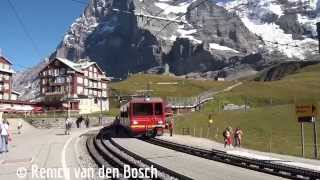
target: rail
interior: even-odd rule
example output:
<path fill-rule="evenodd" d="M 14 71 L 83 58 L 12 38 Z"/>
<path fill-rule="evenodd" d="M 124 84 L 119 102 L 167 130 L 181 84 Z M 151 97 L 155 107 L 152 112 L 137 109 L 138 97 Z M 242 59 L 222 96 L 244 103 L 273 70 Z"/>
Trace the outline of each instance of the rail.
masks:
<path fill-rule="evenodd" d="M 132 168 L 143 168 L 147 166 L 149 167 L 153 166 L 154 167 L 167 177 L 169 177 L 174 179 L 191 180 L 191 178 L 185 176 L 160 165 L 152 162 L 124 148 L 118 144 L 110 137 L 106 139 L 102 136 L 101 131 L 98 135 L 89 137 L 86 144 L 88 149 L 89 153 L 99 167 L 106 167 L 104 168 L 111 167 L 117 168 L 123 171 L 124 165 L 128 165 Z M 154 179 L 167 179 L 160 176 Z M 103 132 L 105 133 L 106 128 Z M 123 179 L 122 177 L 118 179 Z M 106 129 L 109 130 L 111 129 Z"/>

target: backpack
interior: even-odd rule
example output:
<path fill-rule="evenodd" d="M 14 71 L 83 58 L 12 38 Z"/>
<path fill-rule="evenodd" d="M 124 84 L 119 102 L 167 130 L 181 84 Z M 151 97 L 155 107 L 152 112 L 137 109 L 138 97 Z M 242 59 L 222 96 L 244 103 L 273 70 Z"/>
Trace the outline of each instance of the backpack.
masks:
<path fill-rule="evenodd" d="M 223 131 L 223 137 L 226 138 L 227 138 L 227 131 L 225 131 L 227 130 Z"/>

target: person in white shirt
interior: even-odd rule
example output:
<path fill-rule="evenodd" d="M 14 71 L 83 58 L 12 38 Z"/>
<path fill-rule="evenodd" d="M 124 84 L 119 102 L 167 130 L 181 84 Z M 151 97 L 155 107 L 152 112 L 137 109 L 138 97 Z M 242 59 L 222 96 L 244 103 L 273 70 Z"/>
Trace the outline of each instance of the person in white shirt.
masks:
<path fill-rule="evenodd" d="M 3 147 L 2 144 L 2 140 L 1 136 L 2 128 L 2 121 L 0 118 L 0 155 L 2 152 Z"/>
<path fill-rule="evenodd" d="M 3 120 L 3 123 L 1 125 L 1 140 L 2 148 L 0 150 L 2 152 L 8 152 L 8 148 L 9 134 L 9 124 L 7 120 Z"/>

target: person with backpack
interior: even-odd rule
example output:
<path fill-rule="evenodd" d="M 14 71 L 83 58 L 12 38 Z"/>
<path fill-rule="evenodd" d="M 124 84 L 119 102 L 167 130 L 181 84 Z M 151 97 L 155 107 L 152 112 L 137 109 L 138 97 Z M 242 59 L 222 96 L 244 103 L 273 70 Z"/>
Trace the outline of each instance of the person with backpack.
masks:
<path fill-rule="evenodd" d="M 224 147 L 225 149 L 227 145 L 230 147 L 232 143 L 231 128 L 232 127 L 229 127 L 225 129 L 223 133 L 224 141 Z"/>

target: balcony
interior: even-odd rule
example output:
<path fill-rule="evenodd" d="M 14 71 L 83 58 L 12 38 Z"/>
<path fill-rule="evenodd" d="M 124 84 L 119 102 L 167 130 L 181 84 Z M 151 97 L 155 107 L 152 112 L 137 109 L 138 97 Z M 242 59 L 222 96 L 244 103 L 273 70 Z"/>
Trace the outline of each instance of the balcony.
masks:
<path fill-rule="evenodd" d="M 60 95 L 64 95 L 66 93 L 64 92 L 46 92 L 45 95 L 48 96 Z"/>

